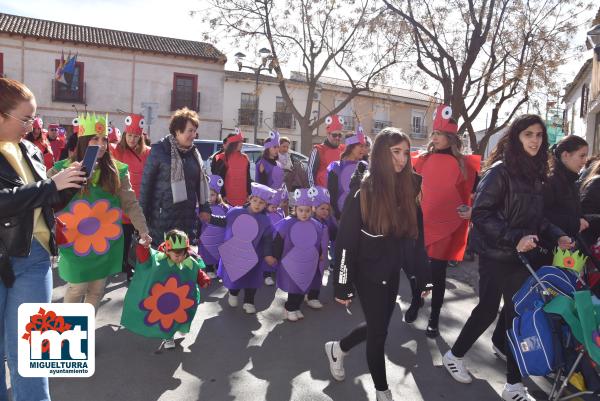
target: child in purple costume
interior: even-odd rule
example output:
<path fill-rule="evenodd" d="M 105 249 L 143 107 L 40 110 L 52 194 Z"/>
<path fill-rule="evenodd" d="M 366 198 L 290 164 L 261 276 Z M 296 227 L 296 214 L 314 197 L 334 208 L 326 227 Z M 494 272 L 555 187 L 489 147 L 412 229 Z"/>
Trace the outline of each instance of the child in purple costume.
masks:
<path fill-rule="evenodd" d="M 322 260 L 327 251 L 328 234 L 321 224 L 312 218 L 312 209 L 319 191 L 313 187 L 309 189 L 299 189 L 294 192 L 295 208 L 295 214 L 279 222 L 275 227 L 276 233 L 273 245 L 273 255 L 281 261 L 277 276 L 277 287 L 288 293 L 288 299 L 285 306 L 287 320 L 296 321 L 304 317 L 300 310 L 300 306 L 305 295 L 311 287 L 322 277 Z"/>
<path fill-rule="evenodd" d="M 263 283 L 263 273 L 260 262 L 264 260 L 271 266 L 276 265 L 277 261 L 272 255 L 272 228 L 268 217 L 264 212 L 267 205 L 276 192 L 268 187 L 252 182 L 252 191 L 247 204 L 243 206 L 231 208 L 225 218 L 211 217 L 211 223 L 225 227 L 225 233 L 224 242 L 219 248 L 221 259 L 219 263 L 218 275 L 229 292 L 228 302 L 231 307 L 236 307 L 238 303 L 238 295 L 241 289 L 244 289 L 244 301 L 243 308 L 246 313 L 256 313 L 254 302 L 256 291 Z"/>
<path fill-rule="evenodd" d="M 256 163 L 255 178 L 258 183 L 265 185 L 273 189 L 278 190 L 284 182 L 284 171 L 282 166 L 278 159 L 280 143 L 280 135 L 278 131 L 270 132 L 270 137 L 265 140 L 263 154 Z"/>
<path fill-rule="evenodd" d="M 206 272 L 211 279 L 216 278 L 216 267 L 220 259 L 218 248 L 223 242 L 225 230 L 224 228 L 210 223 L 201 223 L 200 237 L 198 243 L 198 252 L 202 258 L 206 265 Z M 209 179 L 210 194 L 209 201 L 211 208 L 211 215 L 224 217 L 230 208 L 223 200 L 220 193 L 224 183 L 223 179 L 217 175 L 211 175 Z"/>
<path fill-rule="evenodd" d="M 350 184 L 351 178 L 359 163 L 367 163 L 362 160 L 366 151 L 366 137 L 361 127 L 359 126 L 356 134 L 350 136 L 345 139 L 345 143 L 346 147 L 339 160 L 331 163 L 328 167 L 328 180 L 327 184 L 331 199 L 331 204 L 336 220 L 340 219 L 342 210 L 346 199 L 350 191 Z"/>
<path fill-rule="evenodd" d="M 267 206 L 266 213 L 270 220 L 273 229 L 278 222 L 286 217 L 280 205 L 286 201 L 288 197 L 287 185 L 283 184 L 282 187 L 277 190 L 277 194 L 273 197 L 271 201 Z M 264 260 L 262 263 L 262 268 L 264 272 L 264 279 L 265 285 L 271 286 L 275 284 L 273 277 L 273 273 L 277 270 L 277 266 L 269 266 Z"/>

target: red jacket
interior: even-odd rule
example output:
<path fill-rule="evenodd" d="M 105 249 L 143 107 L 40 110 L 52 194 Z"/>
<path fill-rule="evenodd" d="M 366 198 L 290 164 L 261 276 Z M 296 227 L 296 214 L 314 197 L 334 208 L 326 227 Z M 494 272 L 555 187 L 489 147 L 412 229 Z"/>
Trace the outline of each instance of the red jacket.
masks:
<path fill-rule="evenodd" d="M 309 162 L 309 183 L 312 185 L 319 186 L 327 188 L 327 180 L 328 176 L 327 167 L 334 161 L 338 161 L 345 149 L 345 145 L 342 144 L 335 148 L 327 143 L 314 145 Z M 313 182 L 310 182 L 310 178 L 313 178 Z"/>
<path fill-rule="evenodd" d="M 131 184 L 137 198 L 139 199 L 142 179 L 143 172 L 146 161 L 150 153 L 150 147 L 145 147 L 141 154 L 137 155 L 134 151 L 129 148 L 122 150 L 122 148 L 118 146 L 114 148 L 111 147 L 111 155 L 117 160 L 128 165 Z"/>
<path fill-rule="evenodd" d="M 54 161 L 56 162 L 60 160 L 60 156 L 62 152 L 66 145 L 66 141 L 64 137 L 63 136 L 59 136 L 54 140 L 48 139 L 52 152 L 54 156 Z"/>

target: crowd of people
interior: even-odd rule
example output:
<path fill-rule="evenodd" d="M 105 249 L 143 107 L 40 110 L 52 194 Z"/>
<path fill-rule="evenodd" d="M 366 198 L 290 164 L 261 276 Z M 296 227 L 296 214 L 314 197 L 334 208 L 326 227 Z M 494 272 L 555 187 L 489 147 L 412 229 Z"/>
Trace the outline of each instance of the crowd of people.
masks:
<path fill-rule="evenodd" d="M 303 320 L 302 303 L 313 309 L 323 308 L 320 291 L 326 269 L 332 269 L 335 301 L 347 307 L 357 295 L 366 320 L 339 340 L 327 342 L 324 347 L 332 377 L 339 382 L 345 379 L 344 363 L 352 348 L 366 341 L 366 358 L 379 401 L 393 401 L 385 370 L 385 344 L 398 293 L 401 269 L 409 279 L 412 298 L 403 320 L 414 323 L 426 297 L 431 292 L 431 307 L 425 335 L 434 338 L 440 334 L 439 324 L 446 286 L 446 271 L 451 262 L 462 261 L 468 244 L 479 256 L 479 301 L 450 351 L 443 356 L 443 364 L 454 379 L 465 384 L 472 380 L 463 358 L 475 342 L 496 319 L 502 299 L 503 305 L 492 340 L 495 353 L 507 361 L 507 381 L 501 398 L 516 401 L 532 401 L 507 343 L 506 330 L 515 315 L 512 297 L 529 275 L 517 257 L 521 252 L 537 267 L 552 263 L 552 248 L 570 249 L 579 235 L 595 245 L 600 234 L 600 159 L 588 158 L 589 146 L 583 138 L 571 134 L 550 148 L 544 122 L 538 115 L 517 116 L 488 160 L 462 153 L 460 136 L 449 105 L 440 105 L 435 110 L 430 143 L 424 153 L 411 153 L 410 137 L 394 127 L 384 128 L 372 141 L 361 129 L 346 133 L 343 119 L 335 114 L 327 118 L 327 139 L 314 147 L 306 169 L 293 163 L 288 152 L 290 140 L 273 131 L 267 138 L 252 181 L 250 160 L 242 151 L 244 137 L 239 128 L 223 140 L 223 148 L 212 157 L 211 175 L 194 144 L 200 122 L 196 112 L 183 108 L 172 115 L 167 136 L 148 147 L 143 116 L 132 113 L 123 118 L 123 133 L 104 116 L 84 113 L 74 121 L 75 133 L 67 139 L 63 127 L 51 123 L 45 131 L 42 119 L 37 117 L 35 95 L 20 82 L 0 77 L 0 302 L 0 320 L 4 328 L 0 352 L 7 359 L 14 400 L 50 400 L 46 378 L 23 378 L 17 372 L 17 307 L 24 302 L 50 302 L 52 290 L 51 256 L 58 256 L 58 275 L 68 283 L 63 302 L 87 302 L 99 308 L 107 278 L 124 271 L 128 286 L 120 324 L 137 334 L 161 340 L 161 348 L 175 349 L 175 334 L 188 332 L 200 300 L 200 292 L 218 279 L 228 291 L 227 304 L 235 309 L 241 302 L 244 313 L 256 314 L 255 295 L 266 284 L 287 293 L 284 318 L 292 323 Z M 100 147 L 94 171 L 83 169 L 84 154 L 91 144 Z M 0 396 L 7 392 L 4 380 L 0 380 Z"/>

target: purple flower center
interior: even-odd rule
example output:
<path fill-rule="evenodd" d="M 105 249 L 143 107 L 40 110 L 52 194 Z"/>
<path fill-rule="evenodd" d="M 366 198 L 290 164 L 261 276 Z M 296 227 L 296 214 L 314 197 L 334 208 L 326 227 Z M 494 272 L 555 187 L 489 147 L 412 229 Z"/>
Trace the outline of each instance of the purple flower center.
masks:
<path fill-rule="evenodd" d="M 180 306 L 180 302 L 179 298 L 176 294 L 172 293 L 165 293 L 158 298 L 157 305 L 158 310 L 161 314 L 166 315 L 174 313 Z"/>
<path fill-rule="evenodd" d="M 95 234 L 99 229 L 101 225 L 99 220 L 94 217 L 89 217 L 81 220 L 79 223 L 77 228 L 80 233 L 90 236 Z"/>

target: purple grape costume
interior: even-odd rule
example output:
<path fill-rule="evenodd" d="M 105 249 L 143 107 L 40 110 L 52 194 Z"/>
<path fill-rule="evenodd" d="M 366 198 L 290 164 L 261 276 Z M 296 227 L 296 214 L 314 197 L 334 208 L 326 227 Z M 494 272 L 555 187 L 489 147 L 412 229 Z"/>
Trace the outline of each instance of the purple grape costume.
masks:
<path fill-rule="evenodd" d="M 284 183 L 279 189 L 269 204 L 278 206 L 282 201 L 287 200 L 288 196 L 287 188 Z M 273 231 L 276 224 L 285 218 L 285 214 L 281 208 L 278 208 L 275 212 L 271 212 L 267 211 L 266 214 L 269 218 Z M 263 271 L 268 273 L 272 273 L 276 271 L 279 265 L 274 266 L 270 266 L 263 260 L 261 264 Z"/>
<path fill-rule="evenodd" d="M 262 156 L 256 163 L 255 170 L 255 174 L 256 180 L 273 189 L 278 190 L 284 182 L 284 170 L 280 162 L 276 161 L 272 162 L 264 159 Z M 269 138 L 264 142 L 264 150 L 280 146 L 280 135 L 278 131 L 272 131 Z M 260 171 L 261 165 L 265 171 L 262 174 Z M 265 177 L 264 181 L 261 181 L 260 177 Z"/>
<path fill-rule="evenodd" d="M 219 264 L 218 275 L 223 279 L 223 284 L 227 289 L 232 290 L 247 288 L 258 288 L 262 285 L 263 273 L 259 262 L 266 256 L 271 256 L 272 230 L 269 219 L 264 213 L 252 213 L 245 207 L 235 207 L 227 211 L 224 242 L 218 249 L 221 256 Z M 252 196 L 257 196 L 264 200 L 269 202 L 276 192 L 262 184 L 252 183 Z"/>
<path fill-rule="evenodd" d="M 312 218 L 306 221 L 300 221 L 295 217 L 291 216 L 277 223 L 275 228 L 277 238 L 283 242 L 283 249 L 281 257 L 280 268 L 277 275 L 277 287 L 289 293 L 302 294 L 312 288 L 320 288 L 324 265 L 320 260 L 321 255 L 326 255 L 327 249 L 328 236 L 319 222 Z M 294 196 L 297 206 L 313 206 L 318 193 L 317 189 L 313 188 L 296 190 Z"/>
<path fill-rule="evenodd" d="M 215 265 L 219 262 L 220 256 L 218 248 L 224 242 L 225 228 L 209 223 L 202 223 L 200 238 L 198 245 L 198 252 L 207 266 L 208 265 Z M 221 177 L 217 175 L 211 175 L 209 181 L 209 188 L 219 194 L 224 182 Z M 225 216 L 229 210 L 228 206 L 220 204 L 211 205 L 211 214 L 215 216 Z"/>

